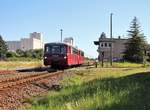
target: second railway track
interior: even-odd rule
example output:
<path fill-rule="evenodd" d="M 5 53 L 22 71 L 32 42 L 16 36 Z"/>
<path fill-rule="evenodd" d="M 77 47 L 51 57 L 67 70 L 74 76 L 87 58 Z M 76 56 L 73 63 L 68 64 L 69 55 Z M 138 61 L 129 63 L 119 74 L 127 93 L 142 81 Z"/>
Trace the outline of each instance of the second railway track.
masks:
<path fill-rule="evenodd" d="M 8 88 L 10 88 L 21 85 L 22 84 L 29 83 L 35 81 L 42 80 L 44 78 L 48 78 L 56 76 L 56 77 L 63 74 L 63 71 L 59 71 L 57 72 L 53 72 L 51 73 L 45 72 L 27 75 L 12 77 L 14 78 L 6 78 L 2 80 L 0 80 L 0 91 L 2 91 Z"/>

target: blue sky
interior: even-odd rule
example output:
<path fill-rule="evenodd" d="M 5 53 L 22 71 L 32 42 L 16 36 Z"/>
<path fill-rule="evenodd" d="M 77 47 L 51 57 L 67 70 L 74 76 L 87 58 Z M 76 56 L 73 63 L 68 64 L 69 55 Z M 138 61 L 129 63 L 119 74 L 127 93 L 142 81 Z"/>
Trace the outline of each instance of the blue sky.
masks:
<path fill-rule="evenodd" d="M 150 0 L 0 0 L 0 33 L 5 40 L 20 40 L 20 38 L 29 36 L 28 34 L 32 32 L 42 32 L 44 35 L 44 43 L 49 42 L 60 41 L 60 29 L 63 28 L 63 37 L 73 37 L 77 46 L 85 51 L 85 54 L 92 57 L 97 57 L 97 51 L 96 53 L 97 47 L 93 43 L 94 40 L 97 40 L 102 32 L 105 32 L 109 38 L 109 21 L 110 13 L 112 12 L 114 13 L 113 18 L 113 36 L 117 36 L 121 35 L 126 37 L 129 27 L 130 23 L 134 16 L 136 16 L 140 22 L 144 33 L 147 37 L 147 41 L 150 42 L 150 16 L 148 11 L 150 10 Z"/>

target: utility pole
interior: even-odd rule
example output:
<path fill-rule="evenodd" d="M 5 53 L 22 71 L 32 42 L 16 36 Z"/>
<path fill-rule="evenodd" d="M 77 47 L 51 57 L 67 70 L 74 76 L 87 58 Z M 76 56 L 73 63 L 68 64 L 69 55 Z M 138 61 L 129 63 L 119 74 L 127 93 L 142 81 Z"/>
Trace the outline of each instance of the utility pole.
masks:
<path fill-rule="evenodd" d="M 112 48 L 113 44 L 112 33 L 112 17 L 113 13 L 111 13 L 110 16 L 110 36 L 111 40 L 110 53 L 110 64 L 112 67 L 113 59 L 113 46 Z"/>
<path fill-rule="evenodd" d="M 62 41 L 62 33 L 63 29 L 60 29 L 61 33 L 61 43 Z"/>

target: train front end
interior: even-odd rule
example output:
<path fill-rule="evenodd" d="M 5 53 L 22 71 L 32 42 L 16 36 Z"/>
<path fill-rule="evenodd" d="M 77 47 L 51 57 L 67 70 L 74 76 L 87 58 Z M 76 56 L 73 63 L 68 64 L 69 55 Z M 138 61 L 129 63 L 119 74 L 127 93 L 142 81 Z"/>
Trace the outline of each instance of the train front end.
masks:
<path fill-rule="evenodd" d="M 45 44 L 44 51 L 44 64 L 45 66 L 50 65 L 52 66 L 50 67 L 64 67 L 68 66 L 67 61 L 67 46 L 65 44 L 61 43 L 47 43 L 49 44 Z"/>

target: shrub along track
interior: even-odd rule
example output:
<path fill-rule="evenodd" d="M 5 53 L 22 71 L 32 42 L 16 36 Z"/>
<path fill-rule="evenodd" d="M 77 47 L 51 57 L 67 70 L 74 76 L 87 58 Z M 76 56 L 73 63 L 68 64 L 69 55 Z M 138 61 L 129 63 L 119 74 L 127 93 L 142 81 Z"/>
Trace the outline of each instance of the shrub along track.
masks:
<path fill-rule="evenodd" d="M 16 75 L 15 77 L 11 77 L 2 79 L 0 79 L 0 110 L 14 110 L 23 109 L 21 108 L 22 103 L 26 103 L 25 102 L 30 100 L 30 96 L 33 96 L 38 95 L 43 92 L 45 92 L 54 87 L 54 85 L 58 86 L 59 84 L 59 79 L 62 78 L 63 74 L 63 71 L 59 71 L 57 72 L 51 72 L 53 73 L 43 72 L 35 73 L 35 72 L 31 74 Z"/>

